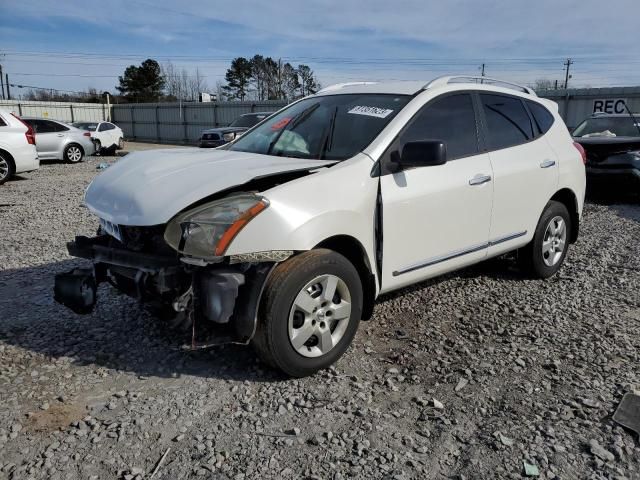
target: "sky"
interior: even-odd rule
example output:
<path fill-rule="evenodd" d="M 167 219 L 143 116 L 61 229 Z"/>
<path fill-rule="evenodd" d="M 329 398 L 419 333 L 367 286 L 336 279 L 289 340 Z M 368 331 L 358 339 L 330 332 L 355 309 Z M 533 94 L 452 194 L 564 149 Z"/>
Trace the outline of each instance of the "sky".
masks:
<path fill-rule="evenodd" d="M 636 47 L 639 34 L 640 0 L 367 0 L 245 0 L 227 1 L 183 0 L 0 0 L 0 63 L 13 84 L 78 91 L 91 87 L 113 92 L 125 67 L 149 58 L 172 63 L 193 73 L 197 67 L 213 92 L 234 57 L 260 54 L 311 67 L 323 85 L 358 80 L 428 80 L 443 74 L 478 74 L 484 62 L 486 75 L 529 85 L 539 78 L 564 81 L 564 60 L 572 58 L 570 87 L 640 85 L 640 50 Z M 22 91 L 13 87 L 14 96 Z"/>

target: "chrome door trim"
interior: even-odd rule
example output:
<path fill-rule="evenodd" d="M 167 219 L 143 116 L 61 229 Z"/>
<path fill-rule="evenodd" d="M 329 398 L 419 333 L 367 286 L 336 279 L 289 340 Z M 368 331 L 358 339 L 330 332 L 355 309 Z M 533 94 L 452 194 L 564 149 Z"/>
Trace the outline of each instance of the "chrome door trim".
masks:
<path fill-rule="evenodd" d="M 483 243 L 459 250 L 440 256 L 431 258 L 424 261 L 392 272 L 393 277 L 398 276 L 406 273 L 437 264 L 442 262 L 485 249 L 488 247 L 488 243 Z"/>
<path fill-rule="evenodd" d="M 476 245 L 463 249 L 454 251 L 444 255 L 431 258 L 413 265 L 408 266 L 392 272 L 392 276 L 394 277 L 443 262 L 485 249 L 526 235 L 528 231 L 524 231 L 515 233 L 496 238 L 486 243 Z"/>
<path fill-rule="evenodd" d="M 494 246 L 523 236 L 527 235 L 527 231 L 523 231 L 517 233 L 506 235 L 489 241 L 488 247 Z"/>
<path fill-rule="evenodd" d="M 541 168 L 549 168 L 555 166 L 556 162 L 553 160 L 545 160 L 547 161 L 543 161 L 540 165 Z"/>

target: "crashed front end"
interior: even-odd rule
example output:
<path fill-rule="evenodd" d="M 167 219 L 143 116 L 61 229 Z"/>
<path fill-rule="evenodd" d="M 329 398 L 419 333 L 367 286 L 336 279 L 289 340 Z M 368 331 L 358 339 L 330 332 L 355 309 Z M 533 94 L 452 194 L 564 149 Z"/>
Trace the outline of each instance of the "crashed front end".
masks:
<path fill-rule="evenodd" d="M 189 327 L 194 333 L 197 328 L 213 329 L 214 343 L 248 343 L 254 334 L 260 295 L 270 272 L 276 264 L 292 255 L 292 251 L 273 250 L 261 252 L 259 238 L 251 251 L 228 253 L 228 248 L 238 233 L 252 220 L 272 208 L 263 193 L 276 186 L 310 174 L 314 170 L 336 162 L 267 157 L 243 152 L 205 151 L 198 149 L 175 149 L 132 153 L 98 175 L 85 191 L 85 205 L 100 220 L 100 226 L 95 237 L 78 237 L 68 244 L 69 255 L 89 260 L 91 264 L 56 276 L 54 294 L 55 300 L 79 314 L 90 313 L 96 304 L 98 287 L 101 283 L 109 283 L 118 290 L 138 300 L 160 316 Z"/>
<path fill-rule="evenodd" d="M 291 251 L 260 252 L 248 255 L 225 255 L 226 249 L 235 236 L 249 220 L 268 207 L 268 201 L 263 197 L 240 193 L 181 212 L 165 225 L 138 227 L 119 225 L 102 220 L 98 235 L 92 238 L 80 236 L 66 245 L 70 255 L 92 261 L 90 267 L 77 269 L 55 276 L 55 300 L 79 314 L 90 314 L 97 302 L 97 286 L 103 282 L 151 307 L 155 311 L 166 316 L 182 316 L 191 325 L 205 328 L 209 337 L 203 343 L 212 344 L 231 342 L 247 344 L 255 332 L 258 304 L 264 284 L 273 266 L 291 255 Z M 194 336 L 192 346 L 199 346 Z"/>

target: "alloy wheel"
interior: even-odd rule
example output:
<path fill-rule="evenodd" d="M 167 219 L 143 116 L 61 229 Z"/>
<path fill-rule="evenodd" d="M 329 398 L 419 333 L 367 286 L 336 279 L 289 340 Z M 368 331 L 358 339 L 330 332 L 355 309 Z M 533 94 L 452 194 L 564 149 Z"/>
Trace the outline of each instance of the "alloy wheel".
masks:
<path fill-rule="evenodd" d="M 560 216 L 556 216 L 551 219 L 546 228 L 542 243 L 542 257 L 545 264 L 550 267 L 556 265 L 562 257 L 565 248 L 567 237 L 566 221 Z"/>
<path fill-rule="evenodd" d="M 81 160 L 82 156 L 82 153 L 79 147 L 73 146 L 67 148 L 67 157 L 69 161 L 75 163 Z"/>
<path fill-rule="evenodd" d="M 10 168 L 8 163 L 4 158 L 0 157 L 0 181 L 4 180 L 9 174 L 9 172 Z"/>
<path fill-rule="evenodd" d="M 338 344 L 344 335 L 351 317 L 351 295 L 345 282 L 335 275 L 325 274 L 314 278 L 303 287 L 295 298 L 290 311 L 288 329 L 290 342 L 294 349 L 301 355 L 307 357 L 318 357 L 326 354 Z"/>

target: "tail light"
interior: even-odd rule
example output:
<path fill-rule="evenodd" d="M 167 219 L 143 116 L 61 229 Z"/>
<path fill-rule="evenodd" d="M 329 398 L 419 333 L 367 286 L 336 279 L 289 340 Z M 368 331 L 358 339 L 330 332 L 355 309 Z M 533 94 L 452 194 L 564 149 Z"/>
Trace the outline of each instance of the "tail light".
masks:
<path fill-rule="evenodd" d="M 31 126 L 25 122 L 19 117 L 13 113 L 11 115 L 15 118 L 27 128 L 27 132 L 26 130 L 25 135 L 28 144 L 32 145 L 36 145 L 35 134 L 35 132 Z"/>
<path fill-rule="evenodd" d="M 83 136 L 87 137 L 91 137 L 91 133 L 87 131 L 83 133 Z"/>
<path fill-rule="evenodd" d="M 584 148 L 581 144 L 577 142 L 573 142 L 574 147 L 578 150 L 582 158 L 583 164 L 585 164 L 586 166 L 587 161 L 587 157 L 586 152 Z"/>

